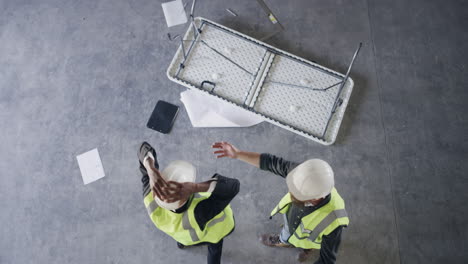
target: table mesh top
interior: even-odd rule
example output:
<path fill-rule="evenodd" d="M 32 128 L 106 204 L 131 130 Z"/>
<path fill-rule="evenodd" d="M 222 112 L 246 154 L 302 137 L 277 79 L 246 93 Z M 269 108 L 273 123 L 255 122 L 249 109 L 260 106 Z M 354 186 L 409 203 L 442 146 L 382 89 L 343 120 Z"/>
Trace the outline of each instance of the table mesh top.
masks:
<path fill-rule="evenodd" d="M 334 141 L 344 112 L 344 107 L 337 106 L 335 114 L 333 111 L 338 101 L 344 102 L 345 107 L 354 84 L 350 78 L 342 88 L 340 84 L 343 80 L 343 75 L 275 48 L 212 22 L 206 20 L 196 19 L 196 25 L 203 31 L 195 38 L 191 27 L 185 35 L 184 47 L 188 57 L 185 60 L 180 47 L 168 71 L 169 78 L 190 88 L 197 88 L 261 115 L 268 121 L 323 143 L 329 143 Z M 205 81 L 213 82 L 216 86 L 210 85 L 200 85 Z M 182 63 L 184 67 L 176 67 Z"/>

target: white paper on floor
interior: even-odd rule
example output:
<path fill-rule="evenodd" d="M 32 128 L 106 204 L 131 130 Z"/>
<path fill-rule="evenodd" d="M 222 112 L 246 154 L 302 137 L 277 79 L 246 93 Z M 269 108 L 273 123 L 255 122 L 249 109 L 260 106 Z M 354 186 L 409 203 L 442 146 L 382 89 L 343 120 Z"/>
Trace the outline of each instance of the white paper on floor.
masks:
<path fill-rule="evenodd" d="M 95 181 L 105 176 L 104 170 L 102 164 L 97 148 L 79 155 L 77 157 L 78 162 L 84 184 L 87 184 Z"/>
<path fill-rule="evenodd" d="M 182 3 L 182 0 L 176 0 L 170 2 L 162 3 L 162 7 L 166 21 L 168 27 L 171 27 L 176 25 L 183 24 L 187 22 L 187 18 L 185 10 Z"/>
<path fill-rule="evenodd" d="M 181 100 L 184 104 L 193 127 L 247 127 L 255 125 L 262 122 L 263 119 L 243 109 L 222 101 L 219 99 L 208 96 L 196 91 L 188 90 L 181 93 Z"/>

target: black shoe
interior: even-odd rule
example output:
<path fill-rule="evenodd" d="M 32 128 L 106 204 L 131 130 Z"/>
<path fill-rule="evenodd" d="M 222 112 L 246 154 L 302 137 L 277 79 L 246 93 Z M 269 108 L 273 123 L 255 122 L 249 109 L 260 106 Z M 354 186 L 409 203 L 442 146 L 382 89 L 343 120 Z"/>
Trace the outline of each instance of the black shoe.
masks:
<path fill-rule="evenodd" d="M 314 255 L 315 251 L 311 249 L 302 249 L 300 253 L 298 255 L 297 260 L 302 263 L 305 262 L 310 259 Z"/>
<path fill-rule="evenodd" d="M 177 246 L 179 249 L 183 249 L 187 247 L 186 246 L 178 242 L 177 241 Z"/>

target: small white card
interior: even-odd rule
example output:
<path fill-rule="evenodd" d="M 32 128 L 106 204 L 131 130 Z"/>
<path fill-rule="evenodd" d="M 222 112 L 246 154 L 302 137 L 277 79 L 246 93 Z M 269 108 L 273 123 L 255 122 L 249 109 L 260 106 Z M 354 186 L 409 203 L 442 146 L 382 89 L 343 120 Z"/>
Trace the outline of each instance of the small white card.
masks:
<path fill-rule="evenodd" d="M 187 16 L 181 0 L 176 0 L 170 2 L 162 3 L 162 7 L 166 21 L 168 27 L 171 27 L 176 25 L 183 24 L 187 22 Z"/>
<path fill-rule="evenodd" d="M 84 184 L 87 184 L 95 181 L 105 176 L 104 170 L 102 164 L 97 148 L 77 156 L 77 159 L 82 176 Z"/>

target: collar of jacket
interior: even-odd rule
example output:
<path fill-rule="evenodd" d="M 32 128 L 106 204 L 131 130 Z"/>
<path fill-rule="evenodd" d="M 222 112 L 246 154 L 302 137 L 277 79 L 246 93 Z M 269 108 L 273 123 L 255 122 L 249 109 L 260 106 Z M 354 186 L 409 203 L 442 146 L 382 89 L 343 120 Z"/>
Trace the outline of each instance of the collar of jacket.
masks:
<path fill-rule="evenodd" d="M 181 207 L 171 212 L 173 212 L 179 214 L 185 212 L 189 207 L 193 199 L 194 195 L 192 194 L 189 198 L 187 202 Z"/>

